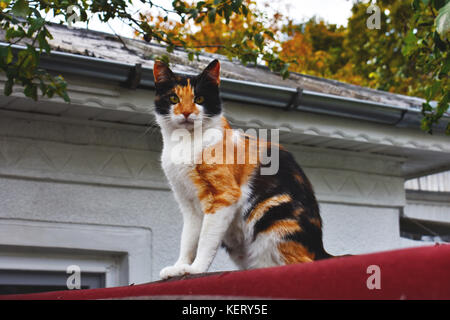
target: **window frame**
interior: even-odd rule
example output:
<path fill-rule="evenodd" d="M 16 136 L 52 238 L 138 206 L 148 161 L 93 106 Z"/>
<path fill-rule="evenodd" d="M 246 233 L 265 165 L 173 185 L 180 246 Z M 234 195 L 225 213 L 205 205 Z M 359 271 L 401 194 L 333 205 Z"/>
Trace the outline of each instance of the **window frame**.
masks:
<path fill-rule="evenodd" d="M 0 218 L 0 269 L 18 270 L 65 271 L 68 266 L 80 264 L 81 272 L 100 272 L 105 273 L 106 287 L 121 286 L 150 282 L 152 277 L 152 234 L 151 229 L 146 228 L 70 223 L 34 221 L 25 220 Z"/>

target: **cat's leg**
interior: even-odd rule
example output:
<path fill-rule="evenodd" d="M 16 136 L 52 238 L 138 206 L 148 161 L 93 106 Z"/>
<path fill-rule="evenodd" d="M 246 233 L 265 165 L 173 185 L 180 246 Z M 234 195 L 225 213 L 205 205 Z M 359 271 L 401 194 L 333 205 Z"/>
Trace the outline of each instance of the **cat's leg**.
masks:
<path fill-rule="evenodd" d="M 194 262 L 191 264 L 183 264 L 165 268 L 161 271 L 160 275 L 162 279 L 189 274 L 194 274 L 206 272 L 213 260 L 228 228 L 232 221 L 236 212 L 236 205 L 231 206 L 220 209 L 213 214 L 204 214 L 197 251 Z"/>
<path fill-rule="evenodd" d="M 224 237 L 236 213 L 236 204 L 222 208 L 211 214 L 205 214 L 203 220 L 197 252 L 194 262 L 190 265 L 184 265 L 184 274 L 194 274 L 206 272 L 211 264 Z"/>
<path fill-rule="evenodd" d="M 180 248 L 180 252 L 179 257 L 175 265 L 191 264 L 195 258 L 202 224 L 202 213 L 196 212 L 194 207 L 190 211 L 183 214 L 183 226 L 181 238 Z"/>
<path fill-rule="evenodd" d="M 177 276 L 184 273 L 184 266 L 192 263 L 195 258 L 202 224 L 203 215 L 200 209 L 196 207 L 193 201 L 186 200 L 181 196 L 176 196 L 177 202 L 179 203 L 183 218 L 183 224 L 180 247 L 179 257 L 174 265 L 165 268 L 161 270 L 160 275 L 161 279 L 168 279 L 166 278 Z"/>

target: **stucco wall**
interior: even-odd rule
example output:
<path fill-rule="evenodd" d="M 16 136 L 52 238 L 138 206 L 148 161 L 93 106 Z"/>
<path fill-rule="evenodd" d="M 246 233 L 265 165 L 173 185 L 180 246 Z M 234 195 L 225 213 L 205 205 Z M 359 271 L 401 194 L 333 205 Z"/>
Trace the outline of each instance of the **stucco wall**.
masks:
<path fill-rule="evenodd" d="M 159 162 L 160 138 L 156 131 L 145 134 L 145 128 L 70 119 L 65 119 L 8 112 L 2 112 L 0 118 L 0 225 L 6 221 L 13 219 L 17 225 L 42 221 L 57 225 L 62 223 L 76 231 L 87 225 L 108 228 L 112 226 L 120 228 L 131 227 L 140 229 L 151 238 L 147 247 L 140 242 L 143 252 L 149 251 L 148 259 L 143 253 L 141 269 L 142 276 L 132 282 L 156 281 L 160 269 L 174 262 L 177 258 L 182 221 L 177 206 L 161 171 Z M 400 165 L 395 159 L 369 156 L 349 152 L 294 146 L 288 146 L 303 167 L 314 185 L 321 207 L 324 224 L 324 239 L 326 248 L 331 254 L 361 253 L 392 249 L 402 246 L 398 227 L 399 210 L 404 204 L 403 180 L 396 172 Z M 210 270 L 227 270 L 236 268 L 221 250 Z M 0 235 L 0 245 L 5 243 L 7 234 Z M 53 248 L 60 248 L 56 240 Z"/>

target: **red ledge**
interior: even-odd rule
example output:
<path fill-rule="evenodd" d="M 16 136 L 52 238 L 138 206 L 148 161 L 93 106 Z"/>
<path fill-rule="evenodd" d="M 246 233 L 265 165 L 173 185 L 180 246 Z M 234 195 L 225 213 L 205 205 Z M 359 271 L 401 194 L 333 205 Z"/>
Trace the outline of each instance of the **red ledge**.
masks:
<path fill-rule="evenodd" d="M 428 247 L 413 248 L 362 255 L 336 258 L 309 263 L 262 269 L 217 273 L 138 285 L 100 289 L 64 291 L 33 294 L 0 296 L 0 300 L 22 299 L 29 300 L 79 300 L 102 299 L 216 299 L 225 298 L 247 299 L 251 298 L 266 299 L 386 299 L 450 299 L 450 245 L 436 245 Z M 379 266 L 381 289 L 369 289 L 367 283 L 373 273 L 368 267 L 372 265 Z"/>

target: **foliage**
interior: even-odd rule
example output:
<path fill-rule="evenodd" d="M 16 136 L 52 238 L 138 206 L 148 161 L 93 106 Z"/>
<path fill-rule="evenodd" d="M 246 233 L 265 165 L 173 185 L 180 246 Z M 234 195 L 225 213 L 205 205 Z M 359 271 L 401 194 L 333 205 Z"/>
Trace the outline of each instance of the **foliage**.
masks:
<path fill-rule="evenodd" d="M 450 0 L 414 0 L 412 5 L 414 12 L 410 25 L 410 29 L 405 40 L 403 48 L 403 53 L 408 59 L 408 61 L 413 61 L 419 70 L 426 75 L 426 79 L 417 92 L 427 100 L 422 106 L 422 129 L 432 133 L 433 125 L 439 122 L 445 112 L 449 109 L 450 97 L 450 82 L 448 76 L 450 72 L 450 42 L 448 38 L 450 31 Z M 447 123 L 446 129 L 446 133 L 450 135 L 450 123 Z M 433 100 L 437 101 L 436 105 L 431 104 Z"/>
<path fill-rule="evenodd" d="M 70 101 L 66 91 L 66 83 L 61 76 L 52 76 L 38 67 L 41 53 L 45 52 L 50 53 L 50 47 L 47 39 L 51 39 L 51 35 L 46 27 L 46 21 L 42 16 L 38 9 L 51 10 L 47 5 L 42 5 L 30 6 L 28 2 L 24 0 L 13 1 L 9 0 L 2 0 L 0 3 L 0 27 L 4 32 L 4 36 L 9 45 L 0 47 L 0 68 L 5 74 L 7 78 L 4 89 L 4 95 L 11 95 L 14 84 L 20 84 L 23 86 L 25 95 L 36 100 L 38 96 L 38 87 L 44 96 L 51 97 L 56 94 L 64 98 L 65 101 Z M 25 39 L 29 40 L 26 45 L 26 50 L 15 52 L 12 46 L 20 41 Z"/>
<path fill-rule="evenodd" d="M 437 33 L 435 21 L 437 11 L 443 7 L 448 0 L 417 0 L 409 1 L 379 0 L 374 2 L 381 8 L 381 29 L 362 32 L 367 17 L 366 10 L 370 3 L 356 3 L 353 8 L 353 15 L 349 20 L 347 37 L 344 46 L 354 54 L 350 60 L 356 72 L 362 76 L 361 85 L 392 92 L 421 97 L 428 101 L 422 105 L 422 129 L 432 134 L 433 124 L 437 124 L 449 106 L 449 81 L 448 76 L 450 67 L 449 54 L 449 42 Z M 432 106 L 432 100 L 438 101 L 436 108 Z M 447 122 L 447 134 L 450 134 L 450 127 Z"/>

